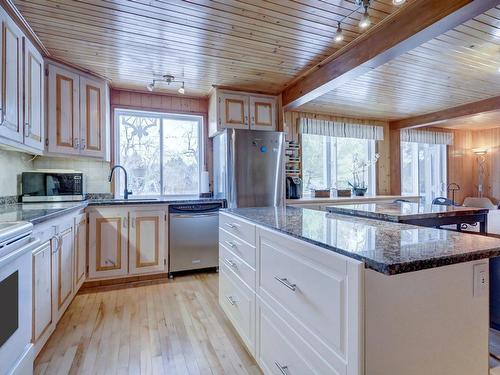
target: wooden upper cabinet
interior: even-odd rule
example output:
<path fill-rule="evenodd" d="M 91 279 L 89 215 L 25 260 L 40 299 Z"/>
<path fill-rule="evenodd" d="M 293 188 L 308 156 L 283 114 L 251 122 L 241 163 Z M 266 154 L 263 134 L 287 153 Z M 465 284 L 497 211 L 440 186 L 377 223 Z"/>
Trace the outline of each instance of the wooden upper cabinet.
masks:
<path fill-rule="evenodd" d="M 24 144 L 30 147 L 43 151 L 45 142 L 44 135 L 44 67 L 43 57 L 28 39 L 24 37 L 24 54 L 25 58 L 24 77 L 24 94 L 25 98 L 24 105 Z"/>
<path fill-rule="evenodd" d="M 129 258 L 129 274 L 139 274 L 144 273 L 165 271 L 165 266 L 164 262 L 165 256 L 164 252 L 165 244 L 164 234 L 165 232 L 165 211 L 133 211 L 130 213 Z"/>
<path fill-rule="evenodd" d="M 48 151 L 52 153 L 67 154 L 79 154 L 80 150 L 79 135 L 80 137 L 79 110 L 79 75 L 73 72 L 54 65 L 49 65 L 49 74 L 48 78 L 49 82 L 48 105 L 48 136 L 49 140 L 48 147 Z"/>
<path fill-rule="evenodd" d="M 87 156 L 104 159 L 108 153 L 106 144 L 108 103 L 107 85 L 104 80 L 95 79 L 72 70 L 50 63 L 49 70 L 48 85 L 49 89 L 48 118 L 48 149 L 49 153 Z"/>
<path fill-rule="evenodd" d="M 250 128 L 257 130 L 276 130 L 276 98 L 270 97 L 258 97 L 250 96 Z"/>
<path fill-rule="evenodd" d="M 16 142 L 23 143 L 23 129 L 21 115 L 23 93 L 22 56 L 22 43 L 23 35 L 21 31 L 14 22 L 6 14 L 2 13 L 2 71 L 1 76 L 2 105 L 0 129 L 0 135 L 8 139 Z"/>
<path fill-rule="evenodd" d="M 80 77 L 80 123 L 81 135 L 80 142 L 82 154 L 89 156 L 101 157 L 105 157 L 105 124 L 106 120 L 105 101 L 105 93 L 106 87 L 104 83 L 99 81 L 90 79 L 85 77 Z"/>
<path fill-rule="evenodd" d="M 248 96 L 246 95 L 225 93 L 221 93 L 219 97 L 220 109 L 220 116 L 219 121 L 222 127 L 225 127 L 241 129 L 246 129 L 249 127 L 248 118 Z"/>
<path fill-rule="evenodd" d="M 208 115 L 209 125 L 209 136 L 214 136 L 225 128 L 244 129 L 267 130 L 277 130 L 277 98 L 274 96 L 254 94 L 242 92 L 230 91 L 216 89 L 209 98 L 209 111 Z"/>

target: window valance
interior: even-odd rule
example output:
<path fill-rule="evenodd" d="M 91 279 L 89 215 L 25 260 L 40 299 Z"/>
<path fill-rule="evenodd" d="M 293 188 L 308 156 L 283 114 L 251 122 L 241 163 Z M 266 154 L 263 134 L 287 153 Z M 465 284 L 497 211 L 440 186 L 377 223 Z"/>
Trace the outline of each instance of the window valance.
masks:
<path fill-rule="evenodd" d="M 383 127 L 371 124 L 366 124 L 359 120 L 360 121 L 349 119 L 329 120 L 325 120 L 306 118 L 299 118 L 299 132 L 306 134 L 311 134 L 335 137 L 354 138 L 363 139 L 384 140 L 384 134 Z"/>
<path fill-rule="evenodd" d="M 405 129 L 400 130 L 400 137 L 401 141 L 406 142 L 422 143 L 431 144 L 438 144 L 453 145 L 453 133 L 425 130 Z"/>

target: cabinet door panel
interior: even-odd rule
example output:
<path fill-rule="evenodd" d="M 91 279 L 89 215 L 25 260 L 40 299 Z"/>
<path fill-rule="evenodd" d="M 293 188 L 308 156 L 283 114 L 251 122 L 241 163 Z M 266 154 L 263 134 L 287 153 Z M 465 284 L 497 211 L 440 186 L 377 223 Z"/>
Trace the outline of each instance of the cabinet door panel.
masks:
<path fill-rule="evenodd" d="M 141 211 L 139 212 L 132 212 L 130 216 L 131 217 L 130 238 L 129 236 L 130 250 L 129 258 L 130 266 L 130 273 L 135 274 L 164 271 L 165 269 L 164 260 L 165 232 L 165 212 L 161 211 Z"/>
<path fill-rule="evenodd" d="M 249 129 L 248 116 L 248 95 L 237 94 L 221 93 L 219 97 L 219 101 L 220 115 L 219 122 L 222 127 L 236 128 L 241 129 Z"/>
<path fill-rule="evenodd" d="M 73 231 L 73 227 L 72 227 L 65 230 L 60 236 L 60 240 L 61 242 L 57 256 L 58 260 L 58 274 L 57 305 L 61 315 L 64 310 L 66 304 L 72 295 L 73 287 L 73 250 L 74 244 Z"/>
<path fill-rule="evenodd" d="M 105 157 L 105 112 L 105 85 L 100 82 L 83 77 L 80 77 L 80 96 L 81 100 L 80 104 L 81 128 L 81 142 L 82 154 L 90 156 Z"/>
<path fill-rule="evenodd" d="M 52 307 L 51 303 L 52 289 L 52 273 L 51 244 L 49 240 L 33 252 L 33 342 L 36 342 L 41 335 L 45 332 L 52 322 Z"/>
<path fill-rule="evenodd" d="M 44 65 L 42 56 L 31 43 L 28 39 L 24 38 L 25 59 L 24 90 L 25 95 L 24 110 L 24 142 L 26 145 L 37 149 L 43 152 L 44 146 L 44 93 L 43 89 L 44 85 Z"/>
<path fill-rule="evenodd" d="M 21 110 L 23 81 L 22 74 L 22 34 L 20 30 L 13 21 L 5 17 L 2 25 L 3 39 L 3 73 L 2 92 L 3 90 L 2 117 L 2 122 L 0 128 L 0 135 L 16 142 L 23 143 L 23 130 L 21 122 Z"/>
<path fill-rule="evenodd" d="M 119 276 L 127 274 L 128 226 L 128 215 L 119 212 L 113 211 L 108 213 L 94 212 L 90 213 L 89 244 L 89 278 L 98 278 L 115 276 Z"/>
<path fill-rule="evenodd" d="M 250 115 L 251 119 L 250 126 L 252 129 L 261 130 L 276 130 L 276 98 L 258 97 L 250 97 Z"/>
<path fill-rule="evenodd" d="M 53 65 L 49 65 L 49 103 L 48 107 L 49 113 L 49 121 L 48 125 L 49 139 L 49 152 L 69 154 L 80 154 L 79 105 L 79 76 L 74 73 Z"/>
<path fill-rule="evenodd" d="M 86 263 L 87 241 L 87 217 L 85 213 L 75 219 L 75 283 L 75 291 L 78 290 L 85 280 L 86 276 Z"/>

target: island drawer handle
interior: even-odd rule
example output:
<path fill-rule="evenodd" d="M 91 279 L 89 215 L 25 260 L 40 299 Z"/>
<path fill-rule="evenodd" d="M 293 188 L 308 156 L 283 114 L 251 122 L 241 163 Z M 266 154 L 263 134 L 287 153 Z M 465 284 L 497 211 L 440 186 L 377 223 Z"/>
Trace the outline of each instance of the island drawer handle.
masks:
<path fill-rule="evenodd" d="M 279 368 L 280 372 L 284 375 L 288 375 L 288 366 L 284 366 L 279 363 L 280 362 L 275 361 L 275 365 Z"/>
<path fill-rule="evenodd" d="M 224 258 L 225 262 L 231 267 L 236 269 L 238 268 L 236 263 L 233 261 L 227 258 Z"/>
<path fill-rule="evenodd" d="M 231 296 L 226 296 L 226 298 L 232 306 L 235 306 L 237 303 L 237 301 Z"/>
<path fill-rule="evenodd" d="M 225 225 L 232 229 L 237 229 L 240 225 L 236 223 L 226 223 Z"/>
<path fill-rule="evenodd" d="M 290 289 L 291 290 L 295 292 L 297 288 L 297 285 L 292 283 L 286 278 L 281 278 L 277 276 L 274 277 L 274 278 L 283 285 Z"/>
<path fill-rule="evenodd" d="M 238 245 L 236 242 L 230 241 L 225 241 L 226 244 L 232 248 L 237 248 L 237 244 Z"/>

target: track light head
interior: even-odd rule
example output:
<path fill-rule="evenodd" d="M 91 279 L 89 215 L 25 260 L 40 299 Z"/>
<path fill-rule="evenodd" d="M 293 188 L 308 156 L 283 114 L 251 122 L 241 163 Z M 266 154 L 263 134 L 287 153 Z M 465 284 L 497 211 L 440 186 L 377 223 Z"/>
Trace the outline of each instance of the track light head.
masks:
<path fill-rule="evenodd" d="M 184 95 L 185 93 L 184 82 L 182 82 L 182 86 L 178 89 L 178 93 Z"/>
<path fill-rule="evenodd" d="M 339 42 L 343 41 L 344 37 L 342 27 L 341 29 L 341 24 L 342 23 L 338 22 L 338 26 L 334 37 L 335 42 L 339 43 Z"/>
<path fill-rule="evenodd" d="M 398 6 L 399 6 L 405 3 L 407 1 L 405 0 L 392 0 L 393 5 Z"/>
<path fill-rule="evenodd" d="M 364 29 L 368 28 L 371 24 L 371 22 L 368 10 L 368 6 L 366 5 L 365 4 L 365 9 L 364 14 L 363 14 L 359 23 L 360 28 Z"/>
<path fill-rule="evenodd" d="M 154 82 L 147 85 L 147 87 L 148 91 L 152 92 L 154 88 L 155 85 Z"/>

